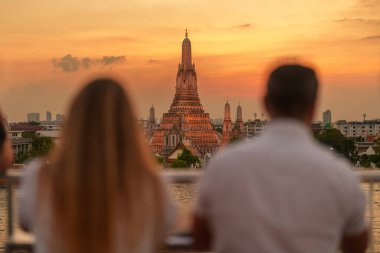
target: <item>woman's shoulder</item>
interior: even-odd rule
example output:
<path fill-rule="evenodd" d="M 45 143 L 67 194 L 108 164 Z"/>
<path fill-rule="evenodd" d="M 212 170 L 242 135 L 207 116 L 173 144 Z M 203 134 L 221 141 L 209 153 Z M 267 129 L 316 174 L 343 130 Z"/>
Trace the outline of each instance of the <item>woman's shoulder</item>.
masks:
<path fill-rule="evenodd" d="M 38 159 L 35 159 L 26 164 L 21 181 L 21 184 L 19 198 L 19 204 L 20 208 L 19 214 L 20 224 L 23 229 L 28 230 L 32 230 L 34 225 L 35 215 L 35 209 L 37 200 L 38 190 L 38 184 L 39 186 L 38 178 L 39 172 L 43 164 L 42 160 Z"/>
<path fill-rule="evenodd" d="M 31 179 L 34 180 L 36 179 L 43 164 L 43 161 L 40 159 L 34 159 L 30 161 L 26 164 L 26 165 L 23 172 L 23 181 Z"/>
<path fill-rule="evenodd" d="M 25 169 L 24 167 L 23 175 L 21 179 L 21 198 L 34 198 L 36 194 L 37 196 L 37 191 L 39 183 L 39 175 L 42 168 L 44 164 L 44 161 L 40 159 L 34 159 L 26 164 Z"/>

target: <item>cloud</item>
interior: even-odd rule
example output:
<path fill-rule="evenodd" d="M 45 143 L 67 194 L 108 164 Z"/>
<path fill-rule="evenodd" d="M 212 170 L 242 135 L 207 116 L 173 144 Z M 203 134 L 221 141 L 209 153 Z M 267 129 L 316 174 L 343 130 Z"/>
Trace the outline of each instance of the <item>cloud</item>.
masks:
<path fill-rule="evenodd" d="M 358 6 L 361 7 L 371 8 L 375 7 L 379 7 L 380 5 L 380 1 L 378 0 L 361 0 L 358 2 Z"/>
<path fill-rule="evenodd" d="M 125 56 L 103 56 L 102 60 L 101 58 L 101 63 L 105 65 L 108 65 L 117 63 L 121 63 L 125 61 Z"/>
<path fill-rule="evenodd" d="M 64 72 L 75 72 L 80 70 L 80 68 L 87 69 L 88 69 L 96 65 L 106 66 L 123 63 L 125 60 L 125 56 L 104 56 L 101 58 L 93 58 L 85 57 L 81 59 L 74 57 L 70 54 L 67 55 L 61 58 L 56 58 L 52 59 L 52 63 L 53 67 L 57 69 L 61 69 Z"/>
<path fill-rule="evenodd" d="M 93 63 L 91 59 L 87 57 L 85 58 L 83 58 L 82 61 L 82 66 L 86 69 L 90 68 Z"/>
<path fill-rule="evenodd" d="M 380 40 L 380 35 L 376 35 L 372 36 L 368 36 L 361 39 L 363 40 Z"/>
<path fill-rule="evenodd" d="M 56 59 L 52 59 L 52 63 L 55 68 L 59 68 L 60 69 L 64 72 L 74 72 L 78 70 L 80 66 L 80 60 L 79 62 L 78 58 L 74 57 L 69 54 L 61 58 Z"/>
<path fill-rule="evenodd" d="M 371 19 L 355 18 L 345 18 L 337 20 L 336 21 L 336 22 L 341 23 L 347 23 L 345 22 L 356 23 L 369 24 L 376 25 L 380 25 L 380 20 L 378 19 Z"/>
<path fill-rule="evenodd" d="M 149 59 L 148 63 L 153 64 L 160 62 L 159 61 L 155 59 Z"/>
<path fill-rule="evenodd" d="M 252 27 L 253 26 L 249 23 L 244 23 L 246 24 L 243 24 L 232 26 L 232 28 L 243 29 L 247 29 Z"/>

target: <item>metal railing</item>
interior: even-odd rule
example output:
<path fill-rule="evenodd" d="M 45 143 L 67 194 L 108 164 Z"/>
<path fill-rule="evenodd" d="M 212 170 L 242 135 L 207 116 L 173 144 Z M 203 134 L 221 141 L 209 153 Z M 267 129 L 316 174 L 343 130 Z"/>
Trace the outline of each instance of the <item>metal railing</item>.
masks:
<path fill-rule="evenodd" d="M 7 252 L 11 253 L 12 251 L 25 250 L 22 252 L 31 252 L 33 240 L 29 241 L 20 241 L 15 237 L 14 222 L 14 202 L 13 204 L 14 196 L 14 188 L 19 184 L 22 172 L 20 171 L 14 171 L 10 170 L 5 176 L 0 176 L 0 184 L 7 185 L 7 198 L 8 214 L 7 212 L 8 220 L 8 226 L 7 231 L 8 235 Z M 373 196 L 374 188 L 374 184 L 380 184 L 380 171 L 355 171 L 363 183 L 367 183 L 369 185 L 368 196 L 369 222 L 372 226 L 374 218 L 373 206 L 374 202 Z M 201 170 L 193 171 L 195 170 L 189 171 L 182 170 L 178 171 L 163 171 L 163 174 L 169 183 L 176 183 L 183 184 L 196 183 L 202 174 Z M 188 250 L 190 249 L 192 240 L 189 236 L 175 235 L 168 238 L 166 243 L 168 249 L 181 250 L 181 249 Z M 374 253 L 374 246 L 372 242 L 373 234 L 373 230 L 371 227 L 370 232 L 370 246 L 367 252 Z"/>

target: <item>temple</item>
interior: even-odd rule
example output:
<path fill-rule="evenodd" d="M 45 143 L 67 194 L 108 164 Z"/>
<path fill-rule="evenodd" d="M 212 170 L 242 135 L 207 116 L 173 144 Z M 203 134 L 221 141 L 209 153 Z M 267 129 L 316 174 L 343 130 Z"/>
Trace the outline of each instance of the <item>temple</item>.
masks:
<path fill-rule="evenodd" d="M 182 43 L 182 59 L 178 66 L 178 70 L 176 78 L 175 96 L 168 112 L 163 114 L 162 120 L 158 127 L 153 132 L 150 142 L 151 147 L 154 152 L 165 156 L 175 149 L 180 142 L 186 141 L 186 145 L 191 145 L 202 156 L 214 152 L 220 145 L 221 138 L 211 125 L 209 114 L 205 112 L 199 98 L 197 83 L 197 76 L 194 63 L 192 61 L 191 43 L 188 37 L 188 33 L 186 29 L 185 37 Z"/>

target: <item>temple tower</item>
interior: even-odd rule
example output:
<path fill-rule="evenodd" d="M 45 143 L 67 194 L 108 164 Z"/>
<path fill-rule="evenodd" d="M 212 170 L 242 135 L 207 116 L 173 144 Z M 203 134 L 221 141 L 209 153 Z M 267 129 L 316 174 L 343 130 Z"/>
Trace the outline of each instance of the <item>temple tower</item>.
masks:
<path fill-rule="evenodd" d="M 235 140 L 241 139 L 243 137 L 244 125 L 242 117 L 242 109 L 240 105 L 240 103 L 237 108 L 237 114 L 236 121 L 233 128 L 232 133 L 232 138 Z"/>
<path fill-rule="evenodd" d="M 154 124 L 155 126 L 156 122 L 155 115 L 155 110 L 153 106 L 153 104 L 150 109 L 149 120 L 148 119 L 149 123 L 150 124 Z"/>
<path fill-rule="evenodd" d="M 223 133 L 222 131 L 222 145 L 228 144 L 230 142 L 232 135 L 232 125 L 230 113 L 230 106 L 228 102 L 228 100 L 225 105 L 224 112 Z"/>
<path fill-rule="evenodd" d="M 204 111 L 200 102 L 197 86 L 197 76 L 194 63 L 192 65 L 191 43 L 188 37 L 188 33 L 186 29 L 185 38 L 182 43 L 182 62 L 179 64 L 177 73 L 176 82 L 176 90 L 174 99 L 172 104 L 170 108 L 170 112 L 174 112 L 179 110 Z"/>
<path fill-rule="evenodd" d="M 180 142 L 185 140 L 193 146 L 202 156 L 206 154 L 214 151 L 220 146 L 220 138 L 217 133 L 212 127 L 209 114 L 205 112 L 199 98 L 197 83 L 197 76 L 194 63 L 192 61 L 192 52 L 191 43 L 186 29 L 185 37 L 182 43 L 182 57 L 177 69 L 175 92 L 173 101 L 168 112 L 163 115 L 162 121 L 154 132 L 150 142 L 153 151 L 162 155 L 167 155 Z"/>
<path fill-rule="evenodd" d="M 156 127 L 155 108 L 154 110 L 153 104 L 150 109 L 150 111 L 148 121 L 148 129 L 147 133 L 149 138 L 151 138 Z"/>
<path fill-rule="evenodd" d="M 192 66 L 192 60 L 191 47 L 191 43 L 189 39 L 188 40 L 188 35 L 187 28 L 185 34 L 185 39 L 183 40 L 182 47 L 182 64 L 185 69 L 193 67 Z"/>
<path fill-rule="evenodd" d="M 237 114 L 236 123 L 235 123 L 240 130 L 243 131 L 244 124 L 243 126 L 243 124 L 242 109 L 240 105 L 240 103 L 237 108 Z"/>

